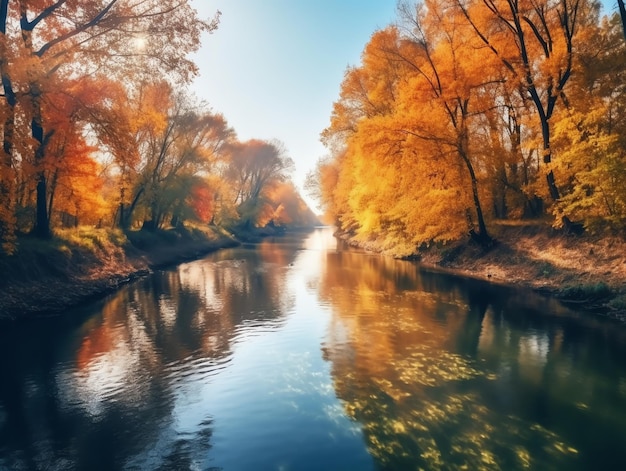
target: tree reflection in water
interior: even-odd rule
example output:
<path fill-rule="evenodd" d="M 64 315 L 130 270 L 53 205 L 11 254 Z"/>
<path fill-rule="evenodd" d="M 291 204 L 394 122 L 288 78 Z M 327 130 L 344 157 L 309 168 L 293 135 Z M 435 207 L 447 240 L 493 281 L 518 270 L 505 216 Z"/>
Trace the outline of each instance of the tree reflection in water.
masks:
<path fill-rule="evenodd" d="M 412 263 L 348 252 L 328 253 L 318 293 L 323 302 L 332 306 L 333 315 L 323 353 L 332 366 L 334 386 L 348 416 L 361 423 L 369 451 L 375 457 L 381 469 L 588 469 L 589 465 L 608 459 L 603 452 L 621 441 L 594 446 L 587 429 L 598 424 L 585 412 L 599 390 L 617 395 L 617 408 L 626 398 L 603 375 L 588 371 L 603 359 L 590 357 L 589 343 L 600 337 L 614 348 L 624 351 L 623 335 L 610 333 L 610 326 L 603 327 L 592 320 L 578 319 L 559 305 L 531 295 L 458 278 L 422 272 Z M 616 407 L 616 402 L 593 404 L 596 414 Z M 624 430 L 626 418 L 621 410 L 611 427 Z M 584 387 L 578 374 L 574 373 L 574 368 L 585 370 Z M 536 311 L 536 306 L 550 309 L 550 314 Z M 579 446 L 586 448 L 581 458 Z"/>
<path fill-rule="evenodd" d="M 282 239 L 214 254 L 207 259 L 160 272 L 127 287 L 107 299 L 61 318 L 0 330 L 0 469 L 210 469 L 215 465 L 230 469 L 382 469 L 626 469 L 626 330 L 587 316 L 582 318 L 554 303 L 523 293 L 448 276 L 422 272 L 416 264 L 342 250 L 318 250 L 327 243 L 321 230 L 306 239 Z"/>
<path fill-rule="evenodd" d="M 291 301 L 280 288 L 284 285 L 285 269 L 296 253 L 277 250 L 271 244 L 261 244 L 257 250 L 225 251 L 206 262 L 189 263 L 174 269 L 161 271 L 130 285 L 96 305 L 72 313 L 66 317 L 17 327 L 0 334 L 0 371 L 3 377 L 0 392 L 0 469 L 189 469 L 206 461 L 213 433 L 213 418 L 210 411 L 198 407 L 205 386 L 231 362 L 234 344 L 256 333 L 280 327 Z"/>

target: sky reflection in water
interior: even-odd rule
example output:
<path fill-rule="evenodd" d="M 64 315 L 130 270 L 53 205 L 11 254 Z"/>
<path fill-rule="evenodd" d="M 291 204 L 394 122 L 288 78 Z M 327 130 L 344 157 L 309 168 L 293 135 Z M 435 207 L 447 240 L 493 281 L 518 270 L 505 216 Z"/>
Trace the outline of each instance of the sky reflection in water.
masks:
<path fill-rule="evenodd" d="M 444 275 L 423 272 L 413 263 L 337 249 L 327 229 L 302 236 L 291 236 L 213 254 L 205 259 L 160 272 L 129 286 L 105 300 L 62 318 L 0 330 L 0 469 L 164 469 L 285 470 L 524 469 L 562 469 L 619 468 L 626 463 L 626 334 L 622 326 L 578 315 L 542 298 Z"/>

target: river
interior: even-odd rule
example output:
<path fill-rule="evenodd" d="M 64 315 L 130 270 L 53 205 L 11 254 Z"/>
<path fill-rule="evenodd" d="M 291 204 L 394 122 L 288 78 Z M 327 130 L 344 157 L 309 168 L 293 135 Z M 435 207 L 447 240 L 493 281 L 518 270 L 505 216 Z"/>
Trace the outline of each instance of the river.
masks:
<path fill-rule="evenodd" d="M 626 328 L 614 322 L 567 309 L 555 301 L 527 292 L 424 270 L 415 264 L 337 247 L 329 229 L 287 236 L 214 253 L 203 259 L 158 272 L 125 287 L 109 297 L 56 318 L 0 328 L 0 469 L 5 470 L 418 470 L 525 470 L 626 469 Z"/>

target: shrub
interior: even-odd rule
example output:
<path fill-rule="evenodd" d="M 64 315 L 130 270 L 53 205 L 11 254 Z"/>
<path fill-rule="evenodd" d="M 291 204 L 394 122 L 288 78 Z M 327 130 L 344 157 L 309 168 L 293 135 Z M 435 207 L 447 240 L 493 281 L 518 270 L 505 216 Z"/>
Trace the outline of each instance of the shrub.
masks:
<path fill-rule="evenodd" d="M 573 300 L 600 300 L 609 297 L 612 293 L 610 287 L 603 282 L 592 284 L 581 284 L 565 287 L 561 292 L 562 297 Z"/>

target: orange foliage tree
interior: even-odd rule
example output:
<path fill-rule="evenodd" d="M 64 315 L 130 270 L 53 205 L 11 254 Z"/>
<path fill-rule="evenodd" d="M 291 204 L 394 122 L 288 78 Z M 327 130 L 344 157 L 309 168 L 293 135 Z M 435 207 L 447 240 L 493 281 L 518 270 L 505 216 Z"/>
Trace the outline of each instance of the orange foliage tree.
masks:
<path fill-rule="evenodd" d="M 475 237 L 484 244 L 490 243 L 480 198 L 476 166 L 480 164 L 470 145 L 471 119 L 483 105 L 477 91 L 488 87 L 493 78 L 482 74 L 486 60 L 467 38 L 468 28 L 462 31 L 452 17 L 448 22 L 445 10 L 436 10 L 434 1 L 427 10 L 404 10 L 405 34 L 394 26 L 375 33 L 364 51 L 362 67 L 348 70 L 342 87 L 340 100 L 335 106 L 330 128 L 323 133 L 323 139 L 337 150 L 341 160 L 340 173 L 334 193 L 339 207 L 345 208 L 340 217 L 343 229 L 354 231 L 363 241 L 372 236 L 387 240 L 382 245 L 397 246 L 403 238 L 418 245 L 424 242 L 454 238 L 466 227 L 465 216 L 476 223 Z M 447 217 L 433 223 L 434 211 L 440 212 L 443 206 L 448 208 Z M 474 217 L 469 216 L 470 207 L 474 212 Z"/>
<path fill-rule="evenodd" d="M 47 182 L 47 213 L 50 219 L 60 225 L 97 224 L 109 213 L 110 209 L 101 192 L 103 184 L 99 163 L 95 160 L 96 148 L 87 143 L 86 132 L 90 116 L 89 109 L 96 107 L 106 98 L 100 83 L 92 80 L 78 79 L 64 84 L 64 89 L 48 95 L 42 105 L 42 116 L 54 132 L 51 136 L 41 165 L 45 170 Z"/>
<path fill-rule="evenodd" d="M 104 69 L 111 75 L 129 78 L 135 73 L 155 72 L 172 74 L 182 80 L 188 80 L 196 71 L 194 64 L 186 58 L 187 54 L 198 48 L 201 32 L 215 30 L 218 18 L 208 22 L 200 20 L 188 1 L 170 0 L 80 0 L 0 0 L 0 74 L 3 90 L 3 154 L 0 175 L 3 179 L 0 190 L 9 208 L 15 205 L 12 185 L 3 178 L 11 176 L 11 169 L 22 159 L 29 159 L 33 162 L 31 179 L 36 182 L 36 215 L 33 232 L 40 237 L 48 237 L 50 233 L 48 208 L 49 172 L 50 163 L 46 156 L 47 148 L 55 131 L 45 120 L 44 106 L 48 95 L 63 87 L 63 79 Z M 12 220 L 3 214 L 2 232 L 11 231 Z M 30 135 L 29 141 L 17 140 L 17 136 Z"/>
<path fill-rule="evenodd" d="M 167 222 L 176 225 L 184 219 L 184 210 L 190 190 L 201 176 L 208 177 L 228 142 L 234 140 L 234 133 L 222 115 L 213 113 L 196 104 L 186 92 L 174 90 L 166 81 L 147 83 L 137 88 L 129 98 L 124 113 L 106 113 L 105 118 L 98 128 L 99 135 L 108 143 L 108 149 L 113 158 L 112 173 L 110 177 L 116 180 L 119 190 L 118 221 L 121 227 L 128 228 L 136 221 L 143 222 L 146 228 L 155 229 Z M 111 124 L 119 126 L 122 133 L 111 134 Z"/>
<path fill-rule="evenodd" d="M 246 142 L 236 142 L 230 145 L 229 152 L 229 159 L 224 173 L 224 177 L 230 187 L 230 202 L 236 209 L 240 220 L 236 223 L 248 228 L 259 225 L 259 218 L 267 202 L 268 192 L 277 184 L 287 180 L 294 165 L 293 161 L 287 154 L 283 144 L 277 140 L 271 142 L 254 139 Z"/>
<path fill-rule="evenodd" d="M 278 227 L 309 227 L 320 223 L 318 219 L 300 195 L 294 184 L 290 181 L 278 182 L 269 189 L 267 196 L 266 209 L 263 214 L 264 218 L 259 219 L 258 224 L 263 226 L 268 225 L 272 225 Z"/>
<path fill-rule="evenodd" d="M 523 89 L 528 95 L 535 109 L 541 132 L 543 161 L 546 166 L 546 181 L 550 196 L 557 203 L 562 193 L 557 185 L 552 167 L 551 122 L 557 103 L 565 97 L 565 88 L 572 75 L 579 31 L 588 22 L 593 22 L 597 17 L 598 3 L 586 0 L 560 0 L 555 2 L 523 0 L 498 0 L 462 2 L 453 0 L 474 30 L 476 35 L 501 62 L 507 70 L 511 86 Z M 563 223 L 570 224 L 567 215 L 563 214 Z"/>

